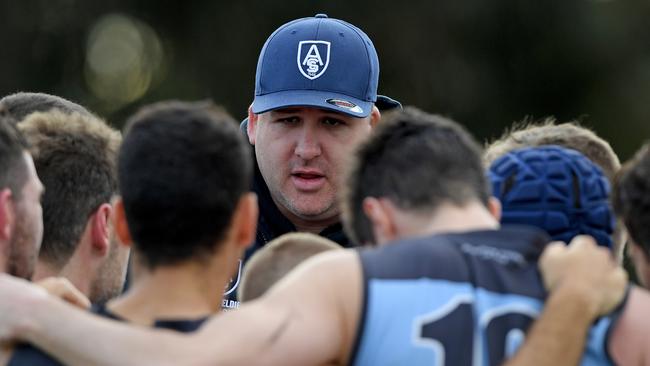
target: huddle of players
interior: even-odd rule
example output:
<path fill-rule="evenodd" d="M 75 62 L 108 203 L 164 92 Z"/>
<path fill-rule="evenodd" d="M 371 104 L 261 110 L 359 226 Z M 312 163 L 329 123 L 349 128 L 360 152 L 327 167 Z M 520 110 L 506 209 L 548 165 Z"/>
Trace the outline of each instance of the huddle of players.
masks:
<path fill-rule="evenodd" d="M 21 330 L 7 318 L 0 319 L 0 336 L 10 327 L 18 338 L 30 340 L 69 364 L 176 364 L 208 361 L 217 364 L 322 364 L 327 362 L 365 364 L 467 364 L 477 357 L 496 365 L 512 355 L 522 341 L 515 330 L 526 331 L 543 306 L 546 295 L 543 282 L 556 294 L 583 285 L 576 269 L 541 274 L 535 269 L 543 247 L 550 239 L 568 241 L 587 233 L 619 256 L 624 234 L 609 210 L 610 180 L 617 175 L 614 206 L 631 233 L 630 250 L 642 284 L 648 283 L 646 204 L 650 182 L 647 146 L 618 174 L 619 160 L 606 142 L 576 124 L 545 124 L 511 132 L 490 146 L 484 155 L 490 181 L 486 178 L 479 146 L 457 123 L 410 108 L 392 112 L 379 123 L 371 117 L 367 124 L 377 130 L 356 151 L 345 180 L 341 211 L 347 231 L 355 243 L 377 245 L 382 249 L 355 252 L 336 250 L 308 262 L 258 301 L 238 311 L 203 322 L 222 305 L 220 293 L 211 290 L 224 287 L 256 233 L 258 204 L 248 189 L 255 172 L 248 145 L 233 119 L 209 104 L 169 102 L 148 106 L 130 119 L 118 153 L 119 134 L 85 110 L 56 110 L 3 120 L 2 139 L 21 156 L 28 145 L 43 186 L 43 239 L 34 277 L 27 264 L 38 251 L 40 236 L 37 220 L 16 220 L 8 272 L 37 280 L 52 275 L 64 275 L 96 303 L 115 296 L 124 277 L 129 246 L 133 246 L 135 281 L 128 293 L 92 311 L 112 319 L 182 331 L 202 330 L 191 337 L 131 332 L 119 342 L 110 336 L 126 328 L 108 328 L 103 334 L 78 338 L 96 322 L 49 298 L 40 312 L 21 304 L 19 295 L 0 302 L 4 314 L 62 314 L 42 320 L 46 331 Z M 604 265 L 603 272 L 583 280 L 602 284 L 602 290 L 588 290 L 573 329 L 560 329 L 579 345 L 559 355 L 565 361 L 581 355 L 581 332 L 602 314 L 586 343 L 584 364 L 606 364 L 612 358 L 622 364 L 644 361 L 644 325 L 640 312 L 648 296 L 637 288 L 628 291 L 624 305 L 615 309 L 623 294 L 623 274 L 580 238 L 571 249 L 552 248 L 562 260 L 589 248 L 594 271 Z M 271 243 L 254 255 L 239 289 L 245 299 L 259 297 L 275 280 L 260 274 L 287 272 L 298 260 L 322 250 L 305 244 Z M 294 115 L 324 112 L 307 108 L 288 112 L 279 106 L 280 120 L 259 121 L 264 108 L 249 113 L 249 137 L 258 154 L 264 137 L 250 128 L 266 128 L 265 133 L 295 134 L 297 123 L 303 123 L 301 133 L 313 127 Z M 54 361 L 32 347 L 19 346 L 10 364 L 37 364 Z M 329 111 L 319 122 L 339 137 L 346 121 Z M 12 296 L 11 286 L 24 290 L 26 285 L 3 277 L 0 293 Z M 527 228 L 499 229 L 499 222 L 534 225 L 545 231 Z M 540 351 L 533 331 L 522 351 Z M 313 154 L 313 146 L 297 146 L 302 160 Z M 111 339 L 106 350 L 91 346 L 100 338 Z M 10 126 L 16 123 L 30 144 L 24 144 Z M 6 182 L 10 192 L 22 191 L 22 183 Z M 548 354 L 518 360 L 524 365 Z M 40 98 L 44 96 L 18 95 L 11 98 Z M 58 326 L 72 329 L 55 335 Z"/>

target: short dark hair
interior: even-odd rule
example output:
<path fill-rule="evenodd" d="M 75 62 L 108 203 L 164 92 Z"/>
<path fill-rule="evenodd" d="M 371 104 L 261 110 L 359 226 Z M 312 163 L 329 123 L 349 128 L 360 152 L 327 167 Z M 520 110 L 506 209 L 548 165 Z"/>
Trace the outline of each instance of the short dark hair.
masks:
<path fill-rule="evenodd" d="M 39 112 L 31 114 L 17 126 L 29 142 L 37 173 L 45 188 L 42 200 L 44 233 L 39 258 L 56 268 L 62 268 L 74 253 L 86 226 L 89 217 L 102 203 L 109 203 L 117 188 L 116 160 L 121 137 L 120 133 L 110 127 L 103 121 L 92 116 L 75 113 L 68 114 L 55 109 L 45 113 Z"/>
<path fill-rule="evenodd" d="M 646 143 L 635 155 L 631 160 L 625 163 L 617 175 L 614 183 L 613 198 L 613 204 L 615 212 L 623 221 L 631 237 L 634 241 L 643 251 L 650 260 L 650 143 Z"/>
<path fill-rule="evenodd" d="M 371 222 L 365 216 L 362 206 L 364 199 L 368 197 L 386 197 L 402 209 L 417 211 L 433 211 L 442 203 L 447 202 L 462 205 L 476 199 L 486 205 L 489 198 L 489 188 L 481 160 L 481 148 L 466 130 L 457 123 L 444 117 L 428 114 L 413 107 L 408 107 L 403 110 L 391 113 L 381 121 L 370 139 L 359 148 L 347 176 L 347 182 L 342 205 L 344 222 L 348 235 L 359 244 L 375 243 Z"/>
<path fill-rule="evenodd" d="M 9 188 L 13 196 L 16 200 L 20 200 L 22 196 L 22 189 L 26 183 L 28 178 L 27 167 L 24 160 L 24 155 L 28 149 L 28 145 L 26 141 L 7 116 L 5 111 L 0 106 L 0 189 Z"/>
<path fill-rule="evenodd" d="M 65 113 L 78 113 L 84 115 L 93 115 L 87 109 L 80 105 L 60 97 L 44 93 L 20 92 L 3 97 L 0 101 L 0 105 L 4 108 L 16 124 L 32 113 L 37 112 L 44 112 L 55 109 Z"/>
<path fill-rule="evenodd" d="M 250 186 L 252 175 L 252 165 L 250 147 L 239 130 L 237 122 L 225 112 L 208 102 L 198 102 L 194 103 L 171 101 L 157 103 L 143 108 L 128 121 L 123 144 L 119 154 L 118 171 L 120 190 L 122 194 L 127 221 L 136 251 L 141 254 L 142 261 L 151 269 L 161 265 L 172 265 L 188 260 L 200 259 L 206 254 L 213 253 L 223 238 L 230 224 L 232 215 L 240 199 Z"/>

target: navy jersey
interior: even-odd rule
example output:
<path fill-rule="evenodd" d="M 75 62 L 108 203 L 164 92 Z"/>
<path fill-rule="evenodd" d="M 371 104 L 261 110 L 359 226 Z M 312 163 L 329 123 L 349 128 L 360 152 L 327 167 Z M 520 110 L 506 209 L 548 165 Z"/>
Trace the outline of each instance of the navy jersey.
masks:
<path fill-rule="evenodd" d="M 28 344 L 23 344 L 16 347 L 7 366 L 57 366 L 62 364 L 46 353 L 35 347 Z M 181 332 L 192 332 L 198 330 L 208 317 L 189 320 L 163 320 L 154 322 L 154 327 L 159 328 L 168 329 Z M 95 307 L 91 310 L 98 315 L 119 321 L 126 321 L 108 311 L 104 306 L 100 307 Z"/>
<path fill-rule="evenodd" d="M 364 306 L 353 359 L 353 365 L 467 366 L 472 365 L 498 365 L 513 354 L 523 342 L 527 329 L 541 312 L 546 295 L 537 266 L 537 260 L 549 239 L 546 234 L 536 229 L 524 227 L 513 227 L 495 230 L 439 235 L 408 240 L 377 249 L 359 251 L 364 277 Z M 590 331 L 582 365 L 613 365 L 606 350 L 607 339 L 614 315 L 599 319 Z"/>

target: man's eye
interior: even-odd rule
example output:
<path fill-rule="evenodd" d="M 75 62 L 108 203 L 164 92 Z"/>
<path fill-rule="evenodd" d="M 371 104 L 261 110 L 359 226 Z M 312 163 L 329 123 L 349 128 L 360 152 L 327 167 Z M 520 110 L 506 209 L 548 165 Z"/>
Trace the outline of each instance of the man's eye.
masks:
<path fill-rule="evenodd" d="M 282 123 L 291 124 L 295 124 L 299 122 L 299 118 L 297 117 L 288 117 L 284 118 L 281 118 L 277 120 L 278 122 Z"/>
<path fill-rule="evenodd" d="M 331 118 L 327 118 L 323 120 L 323 124 L 327 125 L 328 126 L 340 126 L 345 124 L 345 122 L 341 120 Z"/>

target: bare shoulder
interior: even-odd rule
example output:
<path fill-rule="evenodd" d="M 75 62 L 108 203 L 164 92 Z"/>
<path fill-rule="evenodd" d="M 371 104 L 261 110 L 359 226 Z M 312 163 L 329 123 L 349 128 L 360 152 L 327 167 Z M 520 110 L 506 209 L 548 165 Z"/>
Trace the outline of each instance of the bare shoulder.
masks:
<path fill-rule="evenodd" d="M 200 360 L 213 362 L 218 359 L 220 364 L 247 364 L 266 365 L 345 364 L 355 336 L 361 305 L 361 272 L 356 252 L 341 250 L 320 254 L 301 264 L 260 298 L 245 304 L 238 310 L 217 316 L 202 328 L 193 343 L 210 348 Z M 241 348 L 241 344 L 246 344 L 247 352 L 233 353 L 228 350 Z"/>
<path fill-rule="evenodd" d="M 324 329 L 336 323 L 336 329 L 330 329 L 330 334 L 338 339 L 335 352 L 337 354 L 332 361 L 337 364 L 347 364 L 356 338 L 362 310 L 363 298 L 363 278 L 361 264 L 357 252 L 353 250 L 328 251 L 304 262 L 270 290 L 266 296 L 267 300 L 276 301 L 288 301 L 310 312 L 310 316 L 318 316 L 323 322 L 317 327 Z"/>
<path fill-rule="evenodd" d="M 619 365 L 629 365 L 650 364 L 650 355 L 648 351 L 650 348 L 650 317 L 647 316 L 647 309 L 650 308 L 650 292 L 634 286 L 630 291 L 624 308 L 616 324 L 611 336 L 609 344 L 609 351 L 614 361 Z"/>

